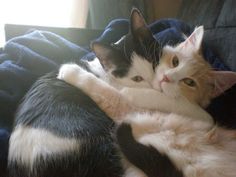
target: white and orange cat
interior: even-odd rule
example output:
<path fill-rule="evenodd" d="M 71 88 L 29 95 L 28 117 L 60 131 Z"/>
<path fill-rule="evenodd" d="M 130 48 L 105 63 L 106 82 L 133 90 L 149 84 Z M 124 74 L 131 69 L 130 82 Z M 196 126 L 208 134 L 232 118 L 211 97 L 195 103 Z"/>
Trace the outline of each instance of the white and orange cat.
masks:
<path fill-rule="evenodd" d="M 149 78 L 137 77 L 135 81 L 143 82 L 143 88 L 122 87 L 118 79 L 111 79 L 104 81 L 74 64 L 66 64 L 61 66 L 58 76 L 58 78 L 67 82 L 82 90 L 93 99 L 104 112 L 119 124 L 124 122 L 131 126 L 133 135 L 138 142 L 144 145 L 154 147 L 161 154 L 168 157 L 178 171 L 178 176 L 191 177 L 235 177 L 236 173 L 236 131 L 228 130 L 216 125 L 210 115 L 203 109 L 209 104 L 211 99 L 219 95 L 236 83 L 236 74 L 233 72 L 213 71 L 209 65 L 202 56 L 200 51 L 204 31 L 201 25 L 183 42 L 176 46 L 167 46 L 163 48 L 163 52 L 158 65 L 155 70 L 155 74 Z M 129 164 L 125 176 L 145 176 L 145 174 Z M 100 47 L 96 42 L 93 46 L 95 51 Z M 140 57 L 135 52 L 132 57 Z M 162 169 L 167 171 L 171 169 Z"/>

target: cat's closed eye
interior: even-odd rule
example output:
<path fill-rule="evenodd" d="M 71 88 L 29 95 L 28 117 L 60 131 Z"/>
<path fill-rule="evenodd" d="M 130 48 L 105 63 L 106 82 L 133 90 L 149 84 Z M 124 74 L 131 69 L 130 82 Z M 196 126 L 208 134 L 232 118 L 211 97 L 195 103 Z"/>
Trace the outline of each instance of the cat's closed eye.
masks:
<path fill-rule="evenodd" d="M 182 81 L 187 85 L 191 87 L 196 87 L 196 82 L 192 79 L 188 78 L 184 78 Z"/>
<path fill-rule="evenodd" d="M 172 59 L 172 67 L 174 67 L 174 68 L 178 66 L 179 64 L 179 60 L 177 56 L 174 56 Z"/>
<path fill-rule="evenodd" d="M 144 80 L 142 76 L 135 76 L 131 78 L 132 80 L 136 82 L 140 82 Z"/>

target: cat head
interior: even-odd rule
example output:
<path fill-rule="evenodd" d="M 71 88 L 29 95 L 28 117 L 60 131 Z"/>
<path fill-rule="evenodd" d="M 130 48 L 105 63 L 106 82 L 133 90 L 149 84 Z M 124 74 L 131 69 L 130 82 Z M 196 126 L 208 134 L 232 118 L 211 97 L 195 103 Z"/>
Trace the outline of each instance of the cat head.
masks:
<path fill-rule="evenodd" d="M 204 31 L 202 25 L 194 30 L 192 34 L 183 42 L 176 46 L 167 46 L 163 48 L 163 51 L 159 66 L 156 69 L 156 74 L 155 78 L 153 82 L 153 87 L 158 90 L 161 91 L 168 96 L 176 98 L 182 96 L 188 99 L 190 102 L 195 103 L 203 107 L 207 106 L 212 98 L 216 97 L 236 83 L 236 73 L 232 72 L 214 71 L 213 70 L 203 57 L 201 51 L 201 47 Z"/>
<path fill-rule="evenodd" d="M 123 37 L 117 42 L 110 45 L 106 45 L 99 42 L 95 42 L 91 44 L 92 49 L 102 65 L 104 69 L 113 80 L 119 84 L 123 86 L 138 87 L 151 87 L 151 82 L 153 78 L 154 74 L 154 68 L 156 64 L 159 59 L 159 45 L 153 36 L 144 19 L 141 14 L 137 9 L 133 9 L 131 13 L 130 20 L 130 30 L 128 34 Z"/>

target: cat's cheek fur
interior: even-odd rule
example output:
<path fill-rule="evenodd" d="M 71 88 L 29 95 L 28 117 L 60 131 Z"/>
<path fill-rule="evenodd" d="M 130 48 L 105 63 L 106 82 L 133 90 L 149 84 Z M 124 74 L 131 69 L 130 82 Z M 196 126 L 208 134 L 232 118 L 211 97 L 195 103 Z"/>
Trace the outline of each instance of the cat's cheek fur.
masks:
<path fill-rule="evenodd" d="M 48 156 L 58 154 L 58 155 L 63 153 L 70 152 L 74 151 L 75 149 L 78 150 L 80 145 L 78 141 L 74 139 L 65 138 L 57 136 L 50 132 L 44 129 L 39 129 L 28 127 L 22 125 L 18 125 L 15 129 L 11 136 L 10 141 L 9 155 L 8 158 L 9 163 L 12 162 L 17 162 L 20 164 L 24 165 L 29 168 L 33 167 L 34 163 L 39 157 L 44 159 L 45 161 Z"/>

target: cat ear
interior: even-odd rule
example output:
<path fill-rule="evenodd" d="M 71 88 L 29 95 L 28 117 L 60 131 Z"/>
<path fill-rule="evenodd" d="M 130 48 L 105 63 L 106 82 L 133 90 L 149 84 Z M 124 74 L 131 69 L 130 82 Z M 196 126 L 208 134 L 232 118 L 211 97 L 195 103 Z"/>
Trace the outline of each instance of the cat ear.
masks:
<path fill-rule="evenodd" d="M 152 37 L 150 38 L 154 38 L 150 30 L 147 25 L 145 20 L 141 13 L 137 8 L 133 8 L 131 12 L 130 19 L 130 31 L 133 36 L 140 41 L 144 41 L 142 40 Z"/>
<path fill-rule="evenodd" d="M 230 88 L 235 84 L 236 84 L 236 74 L 235 72 L 227 71 L 211 71 L 211 75 L 213 76 L 211 83 L 214 87 L 212 95 L 212 98 L 216 97 L 220 95 L 225 91 Z"/>
<path fill-rule="evenodd" d="M 200 51 L 203 38 L 204 33 L 204 29 L 203 26 L 200 26 L 196 28 L 195 29 L 189 37 L 183 42 L 182 46 L 185 48 L 186 48 L 191 51 L 198 52 Z"/>
<path fill-rule="evenodd" d="M 113 66 L 112 62 L 109 56 L 110 56 L 113 50 L 114 49 L 110 46 L 105 44 L 103 44 L 99 42 L 94 42 L 92 43 L 91 44 L 91 48 L 95 54 L 96 56 L 99 60 L 101 64 L 104 68 L 106 70 L 108 70 L 112 68 Z"/>
<path fill-rule="evenodd" d="M 131 26 L 131 31 L 133 32 L 142 27 L 146 27 L 147 26 L 146 22 L 141 13 L 137 8 L 133 8 L 131 12 L 130 21 L 131 25 L 130 28 Z"/>

